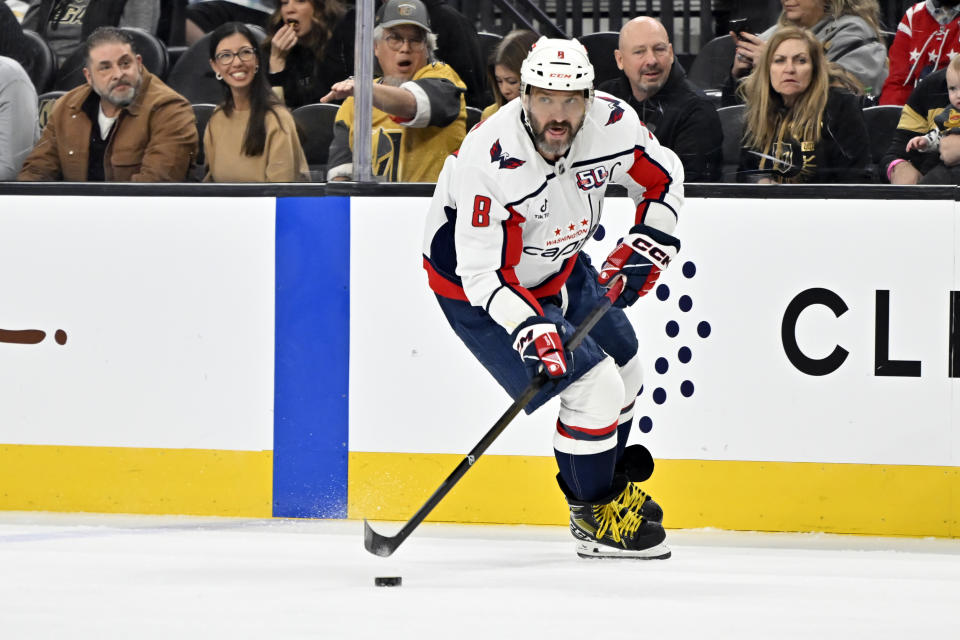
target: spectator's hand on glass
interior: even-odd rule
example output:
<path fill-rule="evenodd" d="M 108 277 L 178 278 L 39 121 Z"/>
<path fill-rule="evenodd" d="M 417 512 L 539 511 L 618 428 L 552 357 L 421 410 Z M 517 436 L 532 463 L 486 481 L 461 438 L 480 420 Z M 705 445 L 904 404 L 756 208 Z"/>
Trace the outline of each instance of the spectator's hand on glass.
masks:
<path fill-rule="evenodd" d="M 733 65 L 731 69 L 731 76 L 736 79 L 749 74 L 764 52 L 766 43 L 757 36 L 746 32 L 735 33 L 731 31 L 730 34 L 733 37 L 736 47 Z"/>
<path fill-rule="evenodd" d="M 907 144 L 905 149 L 907 152 L 914 151 L 919 151 L 923 152 L 927 150 L 929 146 L 929 141 L 926 136 L 917 136 L 910 139 Z"/>
<path fill-rule="evenodd" d="M 270 73 L 276 73 L 282 71 L 285 67 L 286 58 L 292 48 L 297 44 L 298 40 L 295 29 L 289 24 L 284 24 L 275 34 L 271 40 L 270 63 Z"/>
<path fill-rule="evenodd" d="M 350 78 L 332 85 L 330 92 L 321 98 L 320 102 L 324 103 L 336 100 L 343 100 L 348 97 L 354 95 L 354 80 L 352 76 Z"/>

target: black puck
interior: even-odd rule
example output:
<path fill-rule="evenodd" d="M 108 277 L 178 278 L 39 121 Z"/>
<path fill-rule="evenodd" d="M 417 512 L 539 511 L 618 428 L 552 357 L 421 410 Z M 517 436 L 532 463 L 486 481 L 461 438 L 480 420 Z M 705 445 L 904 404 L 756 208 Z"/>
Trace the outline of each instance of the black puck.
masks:
<path fill-rule="evenodd" d="M 394 577 L 375 577 L 375 586 L 392 587 L 401 586 L 402 582 L 402 578 L 398 576 Z"/>

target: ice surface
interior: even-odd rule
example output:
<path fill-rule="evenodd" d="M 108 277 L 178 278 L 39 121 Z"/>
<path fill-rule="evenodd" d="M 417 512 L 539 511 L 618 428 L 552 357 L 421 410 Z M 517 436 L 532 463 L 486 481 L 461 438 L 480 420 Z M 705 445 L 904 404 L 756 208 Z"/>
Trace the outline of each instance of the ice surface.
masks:
<path fill-rule="evenodd" d="M 668 530 L 674 558 L 664 561 L 580 560 L 574 555 L 572 537 L 561 527 L 421 525 L 390 559 L 371 556 L 362 547 L 362 522 L 282 520 L 0 512 L 0 638 L 371 638 L 382 639 L 547 638 L 851 638 L 958 637 L 960 633 L 960 540 L 881 538 L 811 534 L 769 534 L 704 530 Z M 402 588 L 374 587 L 374 576 L 403 576 Z M 392 536 L 400 523 L 373 523 L 379 532 Z"/>

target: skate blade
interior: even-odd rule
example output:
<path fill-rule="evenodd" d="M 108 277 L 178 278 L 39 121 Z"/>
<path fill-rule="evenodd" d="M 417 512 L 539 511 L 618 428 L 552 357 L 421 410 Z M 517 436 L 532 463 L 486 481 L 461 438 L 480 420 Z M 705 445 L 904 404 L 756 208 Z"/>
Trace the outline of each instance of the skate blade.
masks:
<path fill-rule="evenodd" d="M 621 558 L 646 560 L 659 559 L 668 559 L 673 554 L 665 542 L 643 550 L 634 550 L 620 549 L 590 542 L 578 541 L 576 545 L 577 555 L 582 558 L 591 559 Z"/>

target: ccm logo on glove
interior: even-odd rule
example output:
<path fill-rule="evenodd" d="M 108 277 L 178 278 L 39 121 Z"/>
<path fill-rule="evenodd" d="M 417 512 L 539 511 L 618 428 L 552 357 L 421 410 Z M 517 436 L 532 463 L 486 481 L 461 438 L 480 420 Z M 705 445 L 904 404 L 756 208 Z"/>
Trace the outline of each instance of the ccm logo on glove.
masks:
<path fill-rule="evenodd" d="M 513 334 L 514 339 L 513 346 L 520 356 L 531 377 L 537 374 L 541 364 L 548 375 L 552 378 L 564 377 L 567 373 L 567 363 L 564 353 L 562 340 L 558 334 L 556 325 L 541 316 L 533 316 L 517 327 Z"/>
<path fill-rule="evenodd" d="M 627 280 L 624 291 L 614 304 L 620 308 L 629 306 L 652 289 L 658 278 L 661 270 L 669 266 L 681 246 L 679 240 L 671 235 L 649 226 L 641 224 L 633 227 L 629 235 L 609 254 L 600 271 L 598 281 L 605 286 L 614 279 L 618 274 L 622 274 Z"/>

